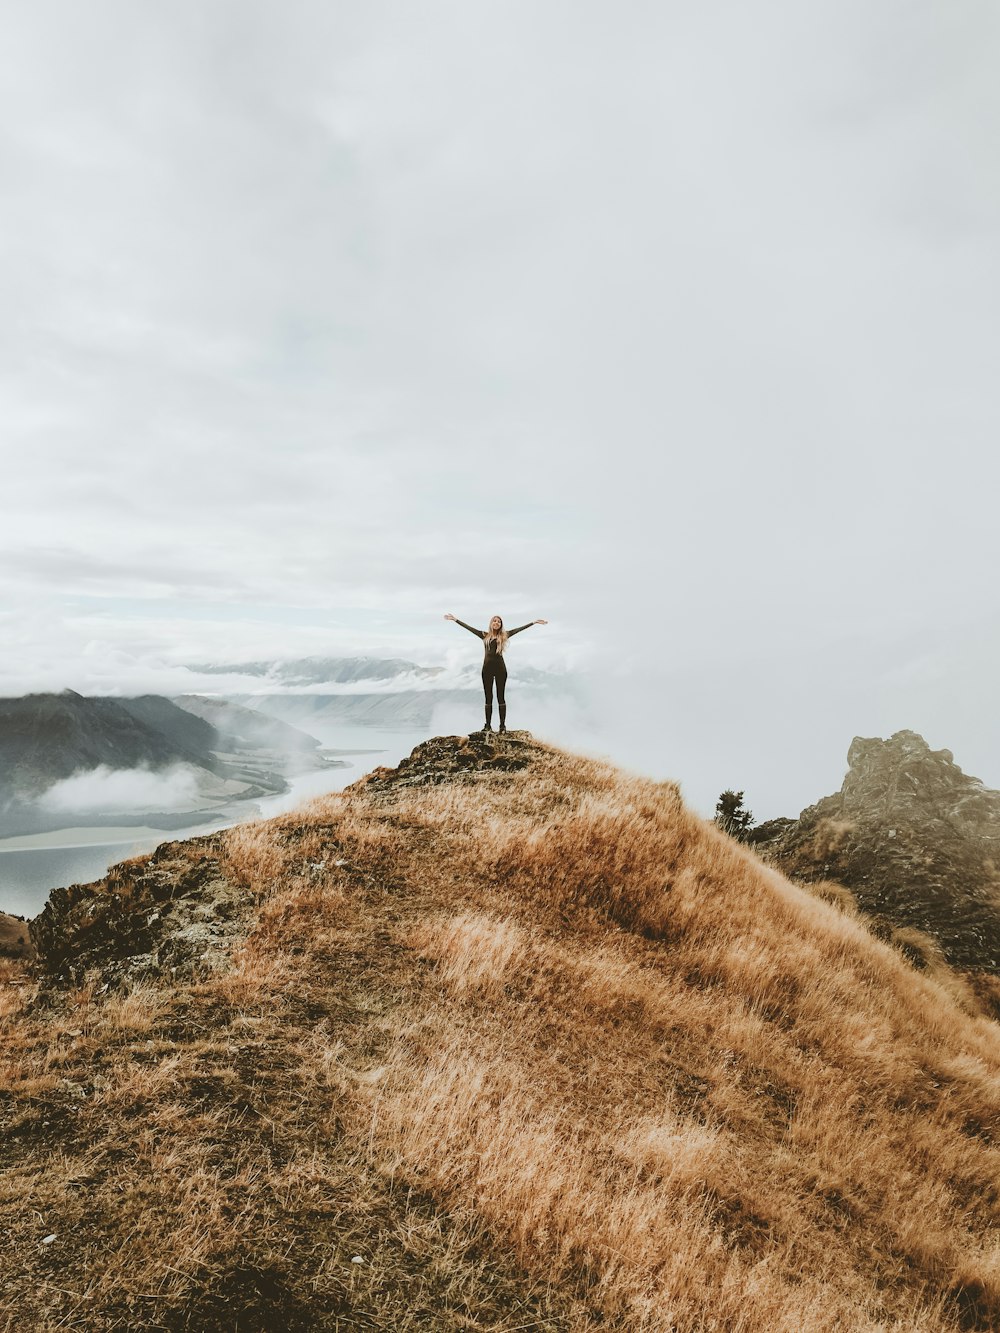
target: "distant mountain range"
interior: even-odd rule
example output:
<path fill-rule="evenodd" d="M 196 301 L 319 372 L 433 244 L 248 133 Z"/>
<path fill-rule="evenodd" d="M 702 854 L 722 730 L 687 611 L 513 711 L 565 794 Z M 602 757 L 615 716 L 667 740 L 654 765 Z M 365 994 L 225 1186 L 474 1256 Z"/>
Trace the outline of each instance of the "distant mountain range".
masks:
<path fill-rule="evenodd" d="M 274 717 L 307 731 L 316 730 L 327 743 L 334 743 L 337 725 L 404 729 L 430 729 L 435 710 L 443 704 L 456 704 L 469 710 L 469 727 L 482 724 L 482 708 L 478 701 L 470 708 L 470 690 L 452 689 L 387 691 L 372 693 L 275 693 L 229 696 L 232 702 Z"/>
<path fill-rule="evenodd" d="M 285 686 L 303 686 L 317 684 L 353 684 L 363 681 L 389 681 L 401 677 L 432 680 L 444 672 L 442 667 L 426 667 L 401 659 L 382 659 L 370 657 L 309 657 L 291 660 L 262 660 L 228 664 L 188 664 L 191 671 L 211 675 L 241 675 L 263 679 Z"/>
<path fill-rule="evenodd" d="M 293 757 L 308 757 L 313 755 L 320 743 L 315 737 L 308 735 L 278 718 L 223 698 L 198 695 L 176 696 L 171 702 L 179 708 L 201 719 L 214 729 L 217 739 L 222 738 L 227 742 L 227 748 L 247 749 L 262 748 Z"/>
<path fill-rule="evenodd" d="M 366 726 L 402 730 L 427 730 L 436 725 L 436 715 L 444 706 L 469 717 L 468 727 L 478 724 L 481 692 L 480 661 L 474 660 L 457 670 L 423 666 L 404 659 L 311 657 L 287 661 L 257 661 L 208 666 L 191 664 L 190 670 L 232 678 L 240 676 L 259 680 L 266 689 L 227 693 L 220 697 L 246 710 L 268 715 L 319 736 L 324 743 L 335 744 L 337 728 Z M 551 672 L 518 663 L 508 693 L 512 700 L 535 700 L 556 695 L 581 703 L 583 694 L 579 678 L 566 673 Z M 175 701 L 188 708 L 185 695 Z"/>
<path fill-rule="evenodd" d="M 459 690 L 479 690 L 481 662 L 473 656 L 468 665 L 455 670 L 437 666 L 425 666 L 403 659 L 385 659 L 370 657 L 310 657 L 285 661 L 276 659 L 223 664 L 188 664 L 188 669 L 194 673 L 224 677 L 243 677 L 260 680 L 277 692 L 303 690 L 312 687 L 345 687 L 349 690 L 369 683 L 374 686 L 373 693 L 430 689 Z M 577 678 L 567 673 L 546 671 L 518 662 L 516 673 L 518 683 L 538 689 L 558 688 L 576 691 L 579 684 Z M 245 698 L 243 693 L 234 693 L 226 697 Z"/>

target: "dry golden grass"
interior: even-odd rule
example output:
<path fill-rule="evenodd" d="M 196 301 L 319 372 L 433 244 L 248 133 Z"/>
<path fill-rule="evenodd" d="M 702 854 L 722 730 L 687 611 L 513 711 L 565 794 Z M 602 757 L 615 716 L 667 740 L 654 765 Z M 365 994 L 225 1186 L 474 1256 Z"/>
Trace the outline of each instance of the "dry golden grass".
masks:
<path fill-rule="evenodd" d="M 0 1285 L 0 1328 L 292 1328 L 654 1330 L 660 1333 L 936 1332 L 1000 1327 L 1000 1027 L 985 1017 L 974 990 L 926 954 L 922 972 L 870 933 L 840 894 L 804 891 L 684 808 L 676 787 L 627 777 L 608 767 L 537 746 L 530 769 L 430 787 L 366 786 L 226 835 L 220 865 L 255 905 L 252 927 L 224 971 L 183 985 L 147 985 L 127 993 L 41 991 L 12 963 L 0 983 L 1 1089 L 12 1153 L 0 1181 L 0 1210 L 11 1236 Z"/>

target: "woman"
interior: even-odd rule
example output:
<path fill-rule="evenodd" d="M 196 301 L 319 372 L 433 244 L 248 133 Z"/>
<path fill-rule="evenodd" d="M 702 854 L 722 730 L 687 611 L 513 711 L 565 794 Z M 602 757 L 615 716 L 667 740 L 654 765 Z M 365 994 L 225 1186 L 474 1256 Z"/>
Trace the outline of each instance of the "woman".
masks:
<path fill-rule="evenodd" d="M 504 630 L 501 617 L 495 614 L 490 621 L 488 631 L 481 631 L 459 620 L 453 614 L 447 614 L 443 617 L 460 625 L 484 641 L 484 660 L 482 670 L 482 678 L 485 696 L 485 723 L 483 731 L 492 732 L 493 687 L 495 682 L 500 721 L 499 732 L 506 733 L 506 716 L 505 689 L 507 674 L 503 653 L 509 638 L 534 625 L 543 625 L 549 623 L 543 619 L 530 622 L 508 632 Z"/>

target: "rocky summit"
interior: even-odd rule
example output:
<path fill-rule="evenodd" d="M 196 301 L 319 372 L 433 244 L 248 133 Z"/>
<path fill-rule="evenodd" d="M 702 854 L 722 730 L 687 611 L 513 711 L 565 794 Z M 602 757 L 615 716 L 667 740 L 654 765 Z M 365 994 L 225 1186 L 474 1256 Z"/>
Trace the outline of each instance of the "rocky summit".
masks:
<path fill-rule="evenodd" d="M 786 872 L 801 880 L 833 880 L 851 889 L 863 909 L 895 928 L 916 928 L 937 940 L 949 962 L 962 968 L 1000 973 L 1000 794 L 963 772 L 948 749 L 933 750 L 918 733 L 903 729 L 887 739 L 855 737 L 848 752 L 849 769 L 840 791 L 803 810 L 798 820 L 772 820 L 755 830 L 751 839 L 760 849 L 768 849 Z"/>
<path fill-rule="evenodd" d="M 520 730 L 501 734 L 481 731 L 472 733 L 465 737 L 437 737 L 420 744 L 395 768 L 377 767 L 356 785 L 376 790 L 385 787 L 437 785 L 444 782 L 468 783 L 498 772 L 512 772 L 528 767 L 534 747 L 530 731 Z"/>

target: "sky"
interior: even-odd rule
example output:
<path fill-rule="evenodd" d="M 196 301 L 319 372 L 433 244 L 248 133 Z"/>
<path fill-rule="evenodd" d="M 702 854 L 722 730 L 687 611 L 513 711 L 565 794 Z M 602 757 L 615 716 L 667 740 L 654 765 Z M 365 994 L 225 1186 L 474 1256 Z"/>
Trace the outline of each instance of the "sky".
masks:
<path fill-rule="evenodd" d="M 69 687 L 96 694 L 171 687 L 182 663 L 362 653 L 455 665 L 476 646 L 440 617 L 551 621 L 511 645 L 510 663 L 585 673 L 593 701 L 586 746 L 656 778 L 673 777 L 704 812 L 724 787 L 743 788 L 758 817 L 791 813 L 839 786 L 851 737 L 913 728 L 1000 788 L 997 385 L 1000 290 L 1000 14 L 988 0 L 793 3 L 459 0 L 399 4 L 234 0 L 162 4 L 6 0 L 0 108 L 0 693 Z"/>

